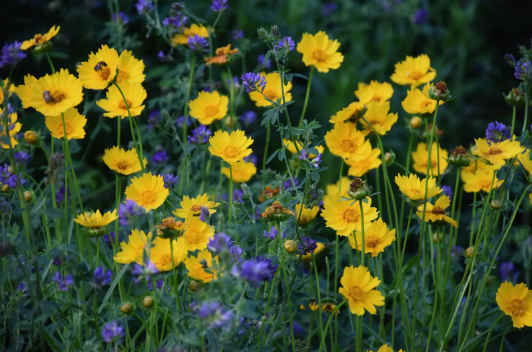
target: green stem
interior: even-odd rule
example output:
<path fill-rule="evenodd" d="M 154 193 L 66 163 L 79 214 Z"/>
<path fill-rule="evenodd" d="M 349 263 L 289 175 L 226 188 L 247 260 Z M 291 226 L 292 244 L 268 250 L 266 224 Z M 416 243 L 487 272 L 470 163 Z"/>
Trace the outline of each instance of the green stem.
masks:
<path fill-rule="evenodd" d="M 505 314 L 503 312 L 493 323 L 490 329 L 489 330 L 486 340 L 484 345 L 483 352 L 487 352 L 486 351 L 488 344 L 492 331 L 496 324 Z M 504 338 L 503 339 L 504 341 Z"/>
<path fill-rule="evenodd" d="M 336 316 L 336 313 L 343 305 L 347 303 L 348 302 L 344 300 L 343 302 L 336 306 L 336 307 L 331 313 L 329 318 L 325 327 L 325 332 L 328 329 L 332 321 L 332 318 Z M 321 339 L 320 346 L 318 352 L 321 352 L 322 348 L 325 344 L 325 337 L 324 335 Z"/>
<path fill-rule="evenodd" d="M 233 77 L 228 63 L 227 65 L 226 65 L 229 76 L 230 94 L 230 117 L 229 115 L 231 129 L 234 129 L 235 126 L 234 121 L 234 92 Z"/>
<path fill-rule="evenodd" d="M 513 136 L 514 132 L 516 116 L 516 105 L 513 105 L 512 123 L 511 130 L 511 136 Z"/>
<path fill-rule="evenodd" d="M 268 150 L 270 139 L 271 126 L 271 122 L 269 120 L 267 124 L 267 129 L 266 140 L 264 150 L 262 167 L 262 171 L 263 175 L 266 168 L 266 163 L 268 155 Z M 262 185 L 264 189 L 264 185 L 265 181 L 263 176 L 262 181 Z"/>
<path fill-rule="evenodd" d="M 316 264 L 315 257 L 313 253 L 311 253 L 312 261 L 314 269 L 316 283 L 318 302 L 318 309 L 320 329 L 320 337 L 321 339 L 325 339 L 325 335 L 323 327 L 322 311 L 321 294 L 320 290 L 319 277 Z M 325 346 L 325 351 L 327 351 L 327 349 Z"/>
<path fill-rule="evenodd" d="M 306 95 L 302 112 L 298 126 L 300 129 L 302 125 L 302 124 L 307 108 L 308 101 L 309 99 L 310 91 L 312 80 L 314 70 L 314 66 L 311 66 L 308 82 L 307 86 Z"/>
<path fill-rule="evenodd" d="M 229 200 L 229 217 L 228 221 L 230 224 L 232 220 L 232 216 L 233 196 L 233 181 L 232 166 L 229 162 L 230 177 L 229 184 L 229 192 L 228 196 Z"/>
<path fill-rule="evenodd" d="M 525 82 L 525 90 L 526 94 L 525 99 L 525 111 L 523 128 L 522 132 L 524 135 L 524 133 L 527 128 L 528 109 L 529 105 L 529 91 L 528 86 Z"/>

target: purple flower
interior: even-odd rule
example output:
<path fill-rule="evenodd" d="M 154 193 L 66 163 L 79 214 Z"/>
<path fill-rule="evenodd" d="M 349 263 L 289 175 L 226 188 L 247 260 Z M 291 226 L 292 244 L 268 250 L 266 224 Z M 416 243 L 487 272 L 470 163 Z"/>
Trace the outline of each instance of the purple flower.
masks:
<path fill-rule="evenodd" d="M 0 166 L 0 183 L 7 183 L 7 180 L 11 177 L 12 173 L 9 170 L 9 166 L 6 164 L 5 163 L 3 167 Z"/>
<path fill-rule="evenodd" d="M 119 13 L 114 13 L 112 17 L 112 20 L 116 22 L 117 20 L 119 23 L 126 24 L 129 22 L 128 18 L 123 11 Z"/>
<path fill-rule="evenodd" d="M 291 179 L 289 179 L 283 182 L 282 184 L 285 190 L 288 190 L 293 189 L 293 185 L 294 183 L 296 187 L 299 186 L 299 181 L 295 178 L 294 177 Z"/>
<path fill-rule="evenodd" d="M 176 123 L 177 127 L 182 127 L 186 120 L 187 127 L 188 126 L 192 125 L 191 124 L 190 118 L 186 118 L 185 120 L 184 116 L 180 116 L 176 119 Z"/>
<path fill-rule="evenodd" d="M 264 230 L 263 236 L 269 238 L 270 240 L 274 240 L 277 237 L 278 233 L 277 229 L 273 226 L 272 225 L 270 231 L 268 231 Z"/>
<path fill-rule="evenodd" d="M 266 81 L 264 76 L 262 76 L 258 73 L 257 73 L 250 72 L 243 75 L 242 75 L 241 79 L 244 86 L 247 92 L 249 93 L 255 90 L 260 88 L 264 89 L 265 86 L 267 82 Z"/>
<path fill-rule="evenodd" d="M 302 236 L 301 241 L 298 246 L 299 250 L 301 250 L 303 255 L 309 254 L 309 253 L 313 254 L 317 247 L 317 245 L 316 241 L 312 240 L 310 237 Z"/>
<path fill-rule="evenodd" d="M 442 185 L 441 188 L 443 192 L 443 194 L 447 196 L 452 199 L 453 197 L 453 191 L 451 187 L 446 185 Z"/>
<path fill-rule="evenodd" d="M 266 281 L 270 280 L 274 277 L 277 270 L 277 265 L 272 265 L 270 260 L 266 258 L 257 257 L 256 259 L 246 260 L 240 265 L 235 265 L 231 271 L 233 275 L 246 281 L 252 285 L 257 286 Z"/>
<path fill-rule="evenodd" d="M 199 127 L 192 131 L 192 136 L 187 136 L 188 139 L 190 143 L 197 144 L 203 144 L 208 142 L 209 138 L 212 134 L 212 131 L 208 129 L 205 125 L 200 125 Z"/>
<path fill-rule="evenodd" d="M 163 177 L 164 187 L 168 189 L 173 189 L 179 178 L 179 176 L 175 176 L 175 178 L 173 174 L 163 174 Z"/>
<path fill-rule="evenodd" d="M 451 258 L 459 258 L 461 257 L 463 252 L 463 248 L 460 246 L 453 246 L 451 249 Z"/>
<path fill-rule="evenodd" d="M 321 159 L 322 154 L 320 152 L 317 157 L 311 161 L 312 165 L 316 168 L 318 168 L 320 163 L 321 163 L 322 160 Z"/>
<path fill-rule="evenodd" d="M 265 60 L 265 55 L 262 55 L 262 54 L 258 56 L 258 62 L 260 66 L 265 66 L 263 67 L 267 69 L 271 68 L 271 60 L 269 59 Z"/>
<path fill-rule="evenodd" d="M 214 328 L 226 326 L 230 321 L 232 319 L 233 315 L 232 311 L 227 309 L 217 302 L 213 301 L 211 302 L 204 302 L 201 306 L 197 308 L 197 312 L 198 316 L 202 319 L 204 324 L 211 328 Z"/>
<path fill-rule="evenodd" d="M 121 226 L 129 226 L 131 220 L 137 221 L 137 219 L 145 214 L 145 209 L 137 204 L 134 200 L 129 199 L 124 203 L 120 204 L 118 212 L 119 216 L 119 222 Z"/>
<path fill-rule="evenodd" d="M 322 8 L 322 13 L 324 16 L 328 16 L 329 15 L 337 10 L 337 5 L 333 3 L 325 3 Z"/>
<path fill-rule="evenodd" d="M 193 36 L 189 36 L 188 41 L 188 45 L 191 50 L 196 50 L 201 51 L 208 50 L 206 49 L 209 45 L 207 39 L 196 34 Z"/>
<path fill-rule="evenodd" d="M 414 15 L 414 23 L 419 25 L 420 24 L 427 22 L 429 18 L 429 13 L 427 10 L 423 9 L 418 9 Z"/>
<path fill-rule="evenodd" d="M 212 10 L 216 12 L 219 12 L 226 9 L 228 7 L 227 2 L 227 0 L 213 0 L 211 7 L 211 11 Z"/>
<path fill-rule="evenodd" d="M 162 22 L 163 25 L 172 29 L 173 32 L 181 31 L 186 25 L 188 18 L 180 13 L 177 13 L 176 16 L 165 18 Z"/>
<path fill-rule="evenodd" d="M 204 206 L 202 206 L 200 210 L 200 214 L 199 219 L 204 222 L 210 217 L 210 212 L 208 207 Z"/>
<path fill-rule="evenodd" d="M 108 247 L 112 247 L 112 245 L 111 241 L 115 242 L 115 233 L 113 232 L 108 233 L 110 234 L 105 234 L 103 237 Z M 118 239 L 120 243 L 122 241 L 122 237 L 119 233 Z"/>
<path fill-rule="evenodd" d="M 242 30 L 232 30 L 231 34 L 234 40 L 237 40 L 245 38 Z"/>
<path fill-rule="evenodd" d="M 11 44 L 6 43 L 3 47 L 0 56 L 0 69 L 4 66 L 15 66 L 19 62 L 28 56 L 20 48 L 22 43 L 16 41 Z"/>
<path fill-rule="evenodd" d="M 515 70 L 514 77 L 519 80 L 525 81 L 531 78 L 532 78 L 532 65 L 531 61 L 526 59 L 522 58 L 515 64 Z"/>
<path fill-rule="evenodd" d="M 156 151 L 152 157 L 152 163 L 157 166 L 162 164 L 163 163 L 168 160 L 168 157 L 165 150 L 164 149 L 160 149 Z"/>
<path fill-rule="evenodd" d="M 15 163 L 23 165 L 27 164 L 30 160 L 30 157 L 28 153 L 24 151 L 19 151 L 14 154 Z"/>
<path fill-rule="evenodd" d="M 236 245 L 232 245 L 229 250 L 231 256 L 234 262 L 235 261 L 241 262 L 243 261 L 242 257 L 243 249 Z"/>
<path fill-rule="evenodd" d="M 488 125 L 488 127 L 486 130 L 486 139 L 491 145 L 491 142 L 495 142 L 495 143 L 503 141 L 511 138 L 511 132 L 510 128 L 506 127 L 503 123 L 493 122 Z"/>
<path fill-rule="evenodd" d="M 12 209 L 11 204 L 4 200 L 0 202 L 0 209 L 1 213 L 0 214 L 2 214 L 1 217 L 10 217 L 12 212 Z"/>
<path fill-rule="evenodd" d="M 172 57 L 170 53 L 166 54 L 164 54 L 163 50 L 159 51 L 158 55 L 157 55 L 160 61 L 163 62 L 170 62 L 174 60 L 173 55 Z"/>
<path fill-rule="evenodd" d="M 56 203 L 62 203 L 65 197 L 66 190 L 65 188 L 65 184 L 62 182 L 59 188 L 56 192 Z M 68 199 L 70 199 L 70 188 L 68 191 Z"/>
<path fill-rule="evenodd" d="M 256 122 L 255 121 L 257 117 L 256 113 L 253 111 L 247 111 L 245 112 L 244 112 L 240 119 L 244 125 L 248 126 L 254 122 Z"/>
<path fill-rule="evenodd" d="M 256 167 L 257 163 L 257 157 L 253 154 L 251 154 L 244 158 L 245 163 L 246 162 L 250 162 L 254 164 Z"/>
<path fill-rule="evenodd" d="M 139 0 L 136 5 L 135 5 L 139 14 L 142 14 L 148 11 L 153 9 L 154 7 L 151 1 L 152 0 Z"/>
<path fill-rule="evenodd" d="M 293 51 L 295 47 L 295 44 L 291 37 L 284 37 L 283 39 L 279 41 L 275 48 L 277 50 L 286 49 L 289 51 Z"/>
<path fill-rule="evenodd" d="M 148 116 L 148 127 L 151 129 L 157 126 L 159 123 L 161 119 L 161 112 L 158 110 L 154 110 L 150 112 Z"/>
<path fill-rule="evenodd" d="M 162 279 L 160 279 L 156 281 L 156 288 L 157 290 L 161 290 L 164 284 L 164 280 Z M 150 291 L 153 291 L 153 286 L 151 282 L 149 280 L 148 282 L 148 286 Z M 169 287 L 167 287 L 168 292 L 169 291 Z"/>
<path fill-rule="evenodd" d="M 135 276 L 133 280 L 134 283 L 137 284 L 144 279 L 145 279 L 149 284 L 151 280 L 151 276 L 156 274 L 160 272 L 158 270 L 156 267 L 152 262 L 148 260 L 145 264 L 146 265 L 142 266 L 136 263 L 131 273 Z"/>
<path fill-rule="evenodd" d="M 501 280 L 504 281 L 516 281 L 517 278 L 519 274 L 519 271 L 515 271 L 515 265 L 511 262 L 503 262 L 500 267 L 500 271 L 499 269 Z"/>
<path fill-rule="evenodd" d="M 243 192 L 237 189 L 236 188 L 233 192 L 233 202 L 241 204 L 244 203 L 243 198 L 242 200 Z"/>
<path fill-rule="evenodd" d="M 516 65 L 515 57 L 510 53 L 508 53 L 504 55 L 504 59 L 509 65 L 514 66 Z"/>
<path fill-rule="evenodd" d="M 53 278 L 53 282 L 57 284 L 58 288 L 62 291 L 65 292 L 67 291 L 69 286 L 73 284 L 73 280 L 71 275 L 69 274 L 65 276 L 66 277 L 61 276 L 60 271 L 56 272 Z"/>
<path fill-rule="evenodd" d="M 28 289 L 27 288 L 24 282 L 22 280 L 18 286 L 18 288 L 19 292 L 25 296 L 27 296 Z"/>
<path fill-rule="evenodd" d="M 93 274 L 93 282 L 96 287 L 100 287 L 110 285 L 112 281 L 112 272 L 109 268 L 106 272 L 102 267 L 97 267 L 99 268 L 96 268 Z"/>
<path fill-rule="evenodd" d="M 224 233 L 218 233 L 213 236 L 209 241 L 207 245 L 207 248 L 212 252 L 216 254 L 217 254 L 225 250 L 229 250 L 230 249 L 232 245 L 232 241 L 230 237 Z"/>
<path fill-rule="evenodd" d="M 125 336 L 124 329 L 120 326 L 114 321 L 110 323 L 105 325 L 102 330 L 101 335 L 103 340 L 107 343 L 117 343 Z"/>
<path fill-rule="evenodd" d="M 8 186 L 13 189 L 17 187 L 18 186 L 23 186 L 26 182 L 26 180 L 24 180 L 23 175 L 22 173 L 19 173 L 18 177 L 14 174 L 10 176 L 10 177 L 7 181 Z"/>

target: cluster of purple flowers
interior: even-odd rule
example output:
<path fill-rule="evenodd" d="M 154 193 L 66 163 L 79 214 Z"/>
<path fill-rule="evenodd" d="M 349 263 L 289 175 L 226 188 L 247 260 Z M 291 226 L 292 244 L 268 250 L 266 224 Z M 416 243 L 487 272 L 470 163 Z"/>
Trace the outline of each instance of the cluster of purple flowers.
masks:
<path fill-rule="evenodd" d="M 318 168 L 320 163 L 322 162 L 321 158 L 322 154 L 320 152 L 317 157 L 313 159 L 310 159 L 310 153 L 309 153 L 308 157 L 306 152 L 303 148 L 303 150 L 301 150 L 301 154 L 299 157 L 299 159 L 303 160 L 307 160 L 316 168 Z"/>
<path fill-rule="evenodd" d="M 163 62 L 169 62 L 174 60 L 173 56 L 170 53 L 166 54 L 161 50 L 162 51 L 159 51 L 158 55 L 157 55 L 160 61 Z"/>
<path fill-rule="evenodd" d="M 526 58 L 522 58 L 516 61 L 514 55 L 507 53 L 504 57 L 505 61 L 510 65 L 514 67 L 515 71 L 514 72 L 514 77 L 519 80 L 524 81 L 532 79 L 532 62 Z"/>
<path fill-rule="evenodd" d="M 429 14 L 428 10 L 424 9 L 418 9 L 414 15 L 414 23 L 419 25 L 420 24 L 427 22 L 429 19 Z"/>
<path fill-rule="evenodd" d="M 258 56 L 258 62 L 260 66 L 264 66 L 264 68 L 269 69 L 271 68 L 271 60 L 269 59 L 265 60 L 265 55 L 262 54 Z"/>
<path fill-rule="evenodd" d="M 146 211 L 143 207 L 138 205 L 135 201 L 129 199 L 124 203 L 120 204 L 118 212 L 119 218 L 119 222 L 121 226 L 129 226 L 131 220 L 136 220 L 140 217 L 144 215 Z"/>
<path fill-rule="evenodd" d="M 316 249 L 317 249 L 317 245 L 316 241 L 311 239 L 310 237 L 302 236 L 301 241 L 298 246 L 298 249 L 302 251 L 302 255 L 311 254 L 313 254 Z"/>
<path fill-rule="evenodd" d="M 149 283 L 151 283 L 151 276 L 152 276 L 159 273 L 158 269 L 156 268 L 155 264 L 148 260 L 146 262 L 144 266 L 138 265 L 140 264 L 135 263 L 134 267 L 131 273 L 134 275 L 133 283 L 137 284 L 143 280 L 145 280 Z"/>
<path fill-rule="evenodd" d="M 267 82 L 266 81 L 264 76 L 262 76 L 258 73 L 248 72 L 241 76 L 242 83 L 248 93 L 260 88 L 264 89 Z"/>
<path fill-rule="evenodd" d="M 173 173 L 171 174 L 165 174 L 161 175 L 163 176 L 164 187 L 168 189 L 173 189 L 179 178 L 179 176 L 174 176 Z"/>
<path fill-rule="evenodd" d="M 275 226 L 271 226 L 270 231 L 268 231 L 264 230 L 263 236 L 272 240 L 273 240 L 277 237 L 279 233 Z M 286 234 L 284 231 L 281 236 L 283 240 L 286 236 Z"/>
<path fill-rule="evenodd" d="M 163 25 L 172 29 L 173 32 L 177 32 L 182 30 L 186 25 L 188 18 L 180 13 L 176 13 L 175 16 L 169 17 L 164 19 L 162 22 Z"/>
<path fill-rule="evenodd" d="M 511 132 L 510 128 L 501 123 L 495 122 L 491 122 L 488 126 L 486 130 L 486 140 L 490 143 L 494 142 L 495 143 L 503 141 L 511 138 Z"/>
<path fill-rule="evenodd" d="M 336 11 L 338 6 L 336 4 L 332 3 L 328 2 L 330 3 L 325 3 L 322 8 L 322 14 L 325 16 L 327 16 Z"/>
<path fill-rule="evenodd" d="M 203 304 L 197 308 L 197 313 L 199 317 L 203 320 L 204 324 L 211 328 L 215 328 L 222 327 L 228 323 L 233 317 L 232 311 L 227 309 L 218 302 L 214 301 L 210 302 L 203 302 Z"/>
<path fill-rule="evenodd" d="M 208 243 L 207 248 L 214 254 L 219 254 L 225 251 L 227 251 L 231 254 L 233 261 L 242 261 L 241 255 L 243 251 L 240 247 L 234 244 L 229 236 L 224 233 L 218 233 L 211 238 Z"/>
<path fill-rule="evenodd" d="M 112 20 L 116 22 L 117 20 L 119 23 L 126 24 L 130 21 L 129 20 L 127 16 L 126 16 L 124 12 L 119 12 L 118 14 L 116 13 L 113 14 L 112 19 Z"/>
<path fill-rule="evenodd" d="M 253 111 L 248 111 L 244 112 L 240 119 L 245 126 L 248 126 L 252 124 L 256 120 L 257 116 L 255 112 Z"/>
<path fill-rule="evenodd" d="M 240 88 L 240 81 L 237 76 L 233 76 L 232 82 L 233 86 L 233 89 L 236 90 Z M 227 85 L 230 86 L 231 84 L 231 80 L 229 77 L 227 80 Z"/>
<path fill-rule="evenodd" d="M 238 203 L 240 204 L 244 203 L 244 202 L 243 198 L 242 200 L 243 192 L 237 189 L 236 188 L 233 192 L 233 201 L 234 203 Z"/>
<path fill-rule="evenodd" d="M 8 164 L 4 164 L 4 167 L 0 167 L 0 184 L 7 184 L 10 188 L 15 189 L 18 185 L 22 186 L 26 183 L 26 181 L 23 177 L 22 173 L 20 173 L 17 177 L 17 175 L 11 172 L 10 172 Z"/>
<path fill-rule="evenodd" d="M 195 144 L 203 144 L 208 142 L 209 138 L 212 134 L 212 131 L 208 129 L 205 125 L 200 125 L 199 127 L 192 131 L 192 136 L 187 136 L 189 142 Z"/>
<path fill-rule="evenodd" d="M 500 267 L 499 271 L 501 279 L 503 282 L 507 281 L 516 282 L 520 272 L 515 270 L 515 265 L 511 262 L 503 262 Z"/>
<path fill-rule="evenodd" d="M 16 163 L 22 165 L 23 165 L 27 164 L 30 160 L 30 156 L 27 152 L 23 151 L 19 151 L 14 154 L 14 158 Z"/>
<path fill-rule="evenodd" d="M 103 340 L 107 343 L 117 343 L 125 336 L 124 329 L 120 326 L 114 321 L 110 323 L 105 325 L 102 330 L 101 335 Z"/>
<path fill-rule="evenodd" d="M 161 114 L 159 110 L 154 110 L 150 112 L 148 116 L 148 127 L 151 129 L 157 126 L 159 123 L 161 119 Z"/>
<path fill-rule="evenodd" d="M 189 126 L 191 125 L 191 121 L 190 118 L 186 118 L 186 120 L 184 116 L 180 116 L 176 119 L 176 123 L 177 127 L 181 128 L 186 123 L 187 126 Z"/>
<path fill-rule="evenodd" d="M 232 30 L 231 33 L 233 39 L 236 40 L 243 39 L 244 37 L 243 31 L 241 30 Z"/>
<path fill-rule="evenodd" d="M 233 266 L 231 273 L 235 276 L 242 279 L 246 281 L 253 286 L 257 286 L 266 281 L 269 281 L 273 279 L 278 269 L 278 265 L 273 265 L 270 259 L 262 257 L 257 257 L 257 258 L 244 261 L 241 265 L 237 265 Z"/>
<path fill-rule="evenodd" d="M 210 211 L 208 207 L 204 206 L 202 206 L 200 210 L 200 213 L 199 218 L 202 222 L 206 222 L 207 220 L 210 216 Z"/>
<path fill-rule="evenodd" d="M 244 158 L 245 163 L 246 162 L 250 162 L 254 164 L 253 165 L 257 166 L 257 158 L 253 153 Z"/>
<path fill-rule="evenodd" d="M 196 34 L 194 36 L 190 36 L 188 39 L 188 45 L 191 50 L 204 51 L 209 51 L 208 49 L 209 43 L 206 38 L 200 36 Z"/>
<path fill-rule="evenodd" d="M 95 269 L 93 273 L 93 277 L 92 281 L 95 287 L 100 288 L 104 286 L 110 285 L 112 281 L 112 272 L 109 268 L 106 272 L 103 267 L 99 267 Z"/>
<path fill-rule="evenodd" d="M 110 232 L 110 233 L 104 235 L 103 238 L 106 243 L 108 247 L 112 247 L 112 244 L 111 242 L 112 240 L 114 244 L 115 242 L 115 234 L 114 232 Z M 122 240 L 122 235 L 119 234 L 118 239 L 119 242 L 123 241 Z"/>
<path fill-rule="evenodd" d="M 227 0 L 213 0 L 211 7 L 211 11 L 212 10 L 216 12 L 219 12 L 223 10 L 227 9 L 228 5 L 227 4 Z"/>
<path fill-rule="evenodd" d="M 65 186 L 66 185 L 62 182 L 56 192 L 56 201 L 58 204 L 62 203 L 65 197 L 66 190 Z M 70 190 L 68 190 L 68 199 L 70 199 Z"/>
<path fill-rule="evenodd" d="M 289 51 L 293 51 L 295 48 L 295 44 L 291 37 L 284 37 L 284 38 L 280 40 L 278 44 L 276 44 L 275 48 L 277 51 L 282 49 L 286 49 Z"/>
<path fill-rule="evenodd" d="M 6 43 L 3 47 L 0 56 L 0 68 L 7 66 L 15 66 L 19 62 L 28 56 L 20 48 L 22 43 L 16 41 L 11 44 Z"/>
<path fill-rule="evenodd" d="M 60 271 L 56 272 L 53 278 L 53 282 L 57 284 L 58 287 L 61 291 L 65 292 L 68 290 L 69 286 L 73 284 L 73 279 L 71 275 L 69 274 L 63 277 L 60 273 Z"/>
<path fill-rule="evenodd" d="M 168 160 L 168 157 L 166 152 L 164 149 L 160 149 L 156 151 L 152 157 L 152 163 L 157 166 L 162 164 L 163 163 Z"/>
<path fill-rule="evenodd" d="M 154 5 L 153 5 L 151 0 L 139 0 L 136 5 L 135 5 L 139 14 L 142 14 L 150 10 L 152 10 L 154 9 Z"/>
<path fill-rule="evenodd" d="M 284 189 L 287 190 L 293 189 L 294 184 L 296 187 L 299 186 L 299 182 L 294 176 L 291 180 L 290 178 L 282 183 Z"/>
<path fill-rule="evenodd" d="M 451 198 L 453 197 L 453 191 L 451 187 L 447 185 L 442 185 L 441 188 L 443 192 L 443 194 Z"/>

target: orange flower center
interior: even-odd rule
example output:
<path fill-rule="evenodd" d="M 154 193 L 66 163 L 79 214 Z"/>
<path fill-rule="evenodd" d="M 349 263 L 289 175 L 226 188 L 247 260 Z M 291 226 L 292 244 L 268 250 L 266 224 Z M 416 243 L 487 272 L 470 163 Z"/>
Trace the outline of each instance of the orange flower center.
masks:
<path fill-rule="evenodd" d="M 416 188 L 411 188 L 410 191 L 412 193 L 415 195 L 417 195 L 421 193 L 421 190 Z"/>
<path fill-rule="evenodd" d="M 352 209 L 347 209 L 344 211 L 343 218 L 343 219 L 349 223 L 354 223 L 359 221 L 360 217 L 359 213 L 356 210 Z"/>
<path fill-rule="evenodd" d="M 191 208 L 190 210 L 194 212 L 200 211 L 202 206 L 198 204 L 194 204 Z"/>
<path fill-rule="evenodd" d="M 132 106 L 130 101 L 128 100 L 126 100 L 127 102 L 127 106 L 126 106 L 125 102 L 122 100 L 120 100 L 119 104 L 119 108 L 123 110 L 127 110 L 127 107 L 128 106 L 131 109 Z"/>
<path fill-rule="evenodd" d="M 380 102 L 382 98 L 380 98 L 382 97 L 374 93 L 374 95 L 372 99 L 371 100 L 371 101 Z"/>
<path fill-rule="evenodd" d="M 160 266 L 165 266 L 171 263 L 172 262 L 172 258 L 171 255 L 167 254 L 164 254 L 166 255 L 162 255 L 159 259 L 159 262 Z"/>
<path fill-rule="evenodd" d="M 312 55 L 315 60 L 319 62 L 323 62 L 326 60 L 326 56 L 325 52 L 321 49 L 316 49 L 313 53 Z"/>
<path fill-rule="evenodd" d="M 189 243 L 196 244 L 200 243 L 204 238 L 203 233 L 195 229 L 189 229 L 185 231 L 184 236 L 187 240 Z"/>
<path fill-rule="evenodd" d="M 419 104 L 422 109 L 430 105 L 431 105 L 431 100 L 425 100 L 423 101 Z"/>
<path fill-rule="evenodd" d="M 491 147 L 488 152 L 489 155 L 497 155 L 502 153 L 502 150 L 497 147 Z"/>
<path fill-rule="evenodd" d="M 73 129 L 71 125 L 67 122 L 65 122 L 65 128 L 67 136 L 73 131 Z M 63 124 L 61 123 L 60 122 L 57 126 L 57 131 L 62 135 L 64 135 L 64 131 L 65 132 L 63 128 Z"/>
<path fill-rule="evenodd" d="M 157 194 L 153 191 L 149 190 L 142 193 L 141 198 L 143 204 L 147 204 L 147 205 L 151 204 L 155 202 L 157 198 Z"/>
<path fill-rule="evenodd" d="M 233 158 L 237 156 L 238 154 L 238 149 L 232 146 L 228 146 L 228 148 L 227 146 L 224 152 L 224 155 L 229 158 Z"/>
<path fill-rule="evenodd" d="M 264 95 L 265 95 L 270 99 L 274 101 L 278 100 L 277 99 L 277 95 L 275 91 L 271 89 L 268 89 L 264 91 Z"/>
<path fill-rule="evenodd" d="M 65 94 L 62 92 L 57 90 L 51 91 L 46 89 L 43 93 L 43 98 L 45 102 L 49 104 L 53 104 L 58 103 L 65 99 Z"/>
<path fill-rule="evenodd" d="M 525 306 L 524 302 L 520 299 L 512 299 L 508 307 L 513 317 L 514 316 L 521 316 L 524 312 Z"/>
<path fill-rule="evenodd" d="M 121 161 L 117 164 L 117 168 L 122 171 L 124 171 L 129 168 L 129 163 L 126 161 Z"/>
<path fill-rule="evenodd" d="M 205 113 L 206 117 L 213 117 L 219 113 L 219 110 L 217 106 L 210 105 L 205 108 Z"/>
<path fill-rule="evenodd" d="M 379 237 L 374 235 L 370 235 L 365 238 L 365 247 L 373 250 L 374 249 L 380 244 L 380 239 Z"/>
<path fill-rule="evenodd" d="M 46 37 L 41 34 L 35 34 L 34 37 L 34 41 L 37 43 L 41 44 L 45 42 L 46 41 Z"/>
<path fill-rule="evenodd" d="M 120 70 L 117 77 L 117 83 L 121 83 L 121 82 L 130 78 L 130 75 L 126 72 L 122 70 Z"/>
<path fill-rule="evenodd" d="M 415 80 L 415 81 L 420 79 L 425 75 L 422 72 L 418 71 L 412 71 L 407 73 L 407 77 L 411 79 L 411 80 Z"/>
<path fill-rule="evenodd" d="M 98 74 L 100 78 L 104 81 L 106 81 L 108 80 L 111 73 L 111 71 L 106 63 L 107 62 L 101 61 L 95 65 L 94 69 Z"/>
<path fill-rule="evenodd" d="M 351 140 L 343 140 L 341 143 L 341 147 L 343 151 L 350 153 L 352 153 L 356 151 L 356 147 L 355 143 Z"/>
<path fill-rule="evenodd" d="M 432 209 L 431 213 L 433 214 L 440 215 L 445 215 L 445 210 L 441 208 L 438 206 L 434 206 Z"/>
<path fill-rule="evenodd" d="M 356 302 L 362 301 L 364 298 L 364 291 L 362 291 L 362 289 L 356 286 L 352 287 L 350 287 L 348 288 L 349 296 L 350 299 Z"/>

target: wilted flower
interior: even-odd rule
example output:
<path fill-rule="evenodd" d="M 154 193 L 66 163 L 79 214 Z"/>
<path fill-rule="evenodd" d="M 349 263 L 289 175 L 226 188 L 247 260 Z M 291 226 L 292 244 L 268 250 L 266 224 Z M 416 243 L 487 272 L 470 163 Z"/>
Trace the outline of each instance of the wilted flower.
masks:
<path fill-rule="evenodd" d="M 53 282 L 57 284 L 58 288 L 62 291 L 65 292 L 69 289 L 67 288 L 74 283 L 71 275 L 69 274 L 63 277 L 60 273 L 60 271 L 56 272 L 53 278 Z"/>
<path fill-rule="evenodd" d="M 262 217 L 268 220 L 269 221 L 282 221 L 287 220 L 290 216 L 294 216 L 295 214 L 291 211 L 288 209 L 283 207 L 280 202 L 276 201 L 272 204 L 272 205 L 267 208 L 266 209 L 262 215 Z"/>
<path fill-rule="evenodd" d="M 103 340 L 107 343 L 117 343 L 125 336 L 124 329 L 118 325 L 114 320 L 110 323 L 105 325 L 102 330 L 101 335 Z M 138 3 L 137 6 L 138 8 Z"/>

